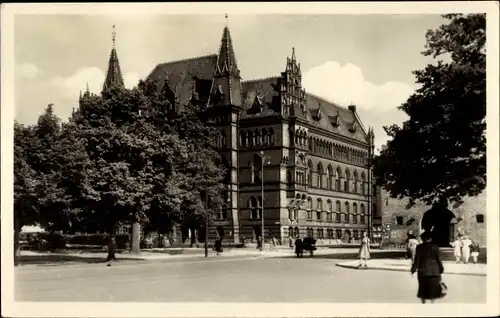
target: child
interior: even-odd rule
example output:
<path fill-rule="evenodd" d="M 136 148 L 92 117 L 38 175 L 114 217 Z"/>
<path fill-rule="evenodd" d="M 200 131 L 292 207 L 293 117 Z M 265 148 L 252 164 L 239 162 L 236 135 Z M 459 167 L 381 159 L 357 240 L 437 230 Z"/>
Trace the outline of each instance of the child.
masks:
<path fill-rule="evenodd" d="M 454 254 L 456 261 L 456 263 L 460 263 L 460 261 L 462 254 L 462 242 L 460 238 L 461 237 L 457 237 L 455 241 L 451 244 L 454 248 Z"/>
<path fill-rule="evenodd" d="M 479 245 L 472 240 L 471 249 L 471 255 L 473 259 L 473 263 L 475 264 L 477 263 L 480 249 Z"/>
<path fill-rule="evenodd" d="M 367 268 L 367 260 L 370 259 L 370 240 L 368 237 L 366 232 L 363 232 L 363 239 L 361 240 L 361 244 L 359 253 L 360 263 L 358 267 L 359 268 L 361 268 L 364 264 L 364 268 Z"/>

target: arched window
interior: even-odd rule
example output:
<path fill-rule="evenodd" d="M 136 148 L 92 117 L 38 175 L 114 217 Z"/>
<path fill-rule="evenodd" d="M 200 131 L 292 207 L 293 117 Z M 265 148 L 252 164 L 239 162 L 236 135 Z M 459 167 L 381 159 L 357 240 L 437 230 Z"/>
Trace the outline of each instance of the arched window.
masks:
<path fill-rule="evenodd" d="M 360 222 L 361 224 L 365 224 L 365 208 L 364 204 L 361 204 L 360 207 Z"/>
<path fill-rule="evenodd" d="M 322 229 L 317 229 L 317 238 L 319 239 L 323 239 L 323 233 Z"/>
<path fill-rule="evenodd" d="M 241 147 L 246 147 L 247 145 L 247 133 L 245 132 L 241 132 L 240 135 L 240 143 Z"/>
<path fill-rule="evenodd" d="M 346 168 L 345 174 L 344 189 L 345 192 L 350 192 L 350 186 L 349 188 L 350 182 L 350 178 L 351 178 L 349 169 Z"/>
<path fill-rule="evenodd" d="M 252 169 L 252 183 L 256 183 L 260 182 L 261 178 L 262 170 L 262 158 L 256 154 L 253 156 Z"/>
<path fill-rule="evenodd" d="M 269 128 L 268 135 L 268 141 L 269 145 L 274 145 L 274 132 L 272 128 Z"/>
<path fill-rule="evenodd" d="M 323 184 L 322 183 L 323 171 L 323 167 L 320 161 L 317 166 L 317 186 L 318 188 L 322 188 Z"/>
<path fill-rule="evenodd" d="M 332 201 L 328 199 L 327 202 L 327 211 L 332 212 L 333 212 L 333 208 Z"/>
<path fill-rule="evenodd" d="M 345 208 L 344 221 L 345 223 L 349 223 L 349 215 L 350 211 L 349 202 L 346 201 L 345 204 Z"/>
<path fill-rule="evenodd" d="M 353 203 L 353 223 L 356 224 L 357 224 L 357 220 L 358 216 L 357 214 L 358 212 L 357 210 L 358 206 L 357 208 L 357 203 Z"/>
<path fill-rule="evenodd" d="M 317 201 L 317 210 L 319 211 L 323 211 L 323 203 L 321 198 L 318 198 Z"/>
<path fill-rule="evenodd" d="M 337 191 L 341 191 L 341 184 L 342 172 L 340 168 L 341 167 L 337 167 L 336 172 L 336 189 Z"/>
<path fill-rule="evenodd" d="M 338 199 L 336 202 L 336 222 L 339 223 L 341 222 L 341 203 Z"/>
<path fill-rule="evenodd" d="M 362 172 L 361 175 L 362 192 L 362 195 L 366 195 L 367 194 L 366 187 L 366 177 L 365 172 Z"/>
<path fill-rule="evenodd" d="M 259 130 L 255 130 L 255 143 L 257 146 L 261 145 L 261 135 Z"/>
<path fill-rule="evenodd" d="M 221 147 L 226 147 L 227 145 L 227 140 L 225 131 L 221 131 Z"/>
<path fill-rule="evenodd" d="M 250 210 L 250 219 L 257 219 L 258 217 L 257 206 L 257 202 L 256 198 L 252 196 L 251 198 L 250 196 L 248 203 L 248 207 Z"/>
<path fill-rule="evenodd" d="M 292 181 L 292 176 L 290 171 L 287 171 L 286 180 L 287 183 L 291 183 Z"/>
<path fill-rule="evenodd" d="M 331 165 L 328 165 L 327 170 L 327 176 L 326 174 L 327 180 L 327 189 L 332 190 L 333 184 L 333 177 L 332 179 L 333 173 L 333 169 Z"/>
<path fill-rule="evenodd" d="M 254 141 L 254 137 L 252 131 L 249 131 L 248 134 L 248 146 L 251 147 L 255 145 Z"/>
<path fill-rule="evenodd" d="M 307 177 L 308 178 L 307 182 L 309 187 L 312 187 L 313 177 L 313 166 L 312 161 L 309 160 L 308 162 L 308 166 Z"/>
<path fill-rule="evenodd" d="M 309 151 L 311 151 L 312 153 L 313 149 L 313 143 L 314 145 L 313 138 L 311 137 L 309 137 Z"/>
<path fill-rule="evenodd" d="M 289 239 L 293 239 L 294 237 L 294 232 L 293 227 L 289 227 L 288 232 Z"/>
<path fill-rule="evenodd" d="M 358 189 L 359 177 L 357 171 L 355 170 L 353 174 L 354 179 L 353 186 L 353 191 L 354 193 L 358 193 Z"/>
<path fill-rule="evenodd" d="M 263 129 L 262 132 L 262 143 L 263 145 L 267 145 L 268 143 L 268 134 L 266 129 Z"/>
<path fill-rule="evenodd" d="M 319 197 L 317 200 L 317 201 L 316 219 L 319 221 L 322 221 L 323 202 L 322 201 Z"/>
<path fill-rule="evenodd" d="M 312 209 L 312 200 L 309 196 L 307 199 L 307 209 L 310 210 Z"/>

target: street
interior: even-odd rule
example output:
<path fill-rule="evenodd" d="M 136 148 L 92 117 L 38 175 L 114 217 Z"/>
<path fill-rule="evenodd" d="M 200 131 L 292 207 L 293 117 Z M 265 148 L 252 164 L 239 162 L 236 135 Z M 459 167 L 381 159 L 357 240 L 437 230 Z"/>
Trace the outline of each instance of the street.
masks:
<path fill-rule="evenodd" d="M 20 301 L 125 302 L 300 302 L 324 302 L 357 303 L 375 302 L 386 303 L 419 303 L 416 297 L 417 287 L 417 278 L 408 272 L 373 270 L 356 270 L 334 266 L 339 260 L 323 258 L 308 258 L 298 259 L 287 257 L 251 258 L 205 260 L 201 259 L 172 262 L 148 263 L 107 267 L 103 264 L 75 266 L 15 268 L 15 291 L 16 301 Z M 449 289 L 447 297 L 439 301 L 445 303 L 484 303 L 486 299 L 486 276 L 443 275 Z"/>

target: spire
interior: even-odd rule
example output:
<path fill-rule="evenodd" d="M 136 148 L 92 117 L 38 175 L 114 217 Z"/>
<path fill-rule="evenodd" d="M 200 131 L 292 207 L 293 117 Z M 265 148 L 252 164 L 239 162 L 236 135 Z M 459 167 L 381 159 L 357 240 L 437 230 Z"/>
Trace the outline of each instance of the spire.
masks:
<path fill-rule="evenodd" d="M 106 78 L 103 87 L 103 91 L 113 86 L 124 87 L 124 84 L 122 75 L 116 50 L 115 48 L 116 36 L 115 25 L 113 25 L 112 38 L 112 48 L 108 64 L 108 68 Z"/>
<path fill-rule="evenodd" d="M 293 46 L 292 51 L 292 59 L 291 57 L 292 62 L 295 62 L 296 60 L 295 52 L 295 48 Z"/>
<path fill-rule="evenodd" d="M 227 24 L 227 13 L 226 15 L 226 25 L 224 28 L 219 51 L 216 70 L 214 75 L 222 75 L 226 73 L 235 76 L 239 77 L 239 70 L 237 66 L 236 60 L 229 28 Z"/>
<path fill-rule="evenodd" d="M 217 104 L 223 105 L 242 106 L 242 93 L 240 73 L 237 64 L 227 20 L 227 13 L 226 16 L 226 24 L 223 30 L 219 52 L 216 65 L 214 71 L 214 78 L 212 86 L 212 94 L 214 98 L 212 101 Z"/>

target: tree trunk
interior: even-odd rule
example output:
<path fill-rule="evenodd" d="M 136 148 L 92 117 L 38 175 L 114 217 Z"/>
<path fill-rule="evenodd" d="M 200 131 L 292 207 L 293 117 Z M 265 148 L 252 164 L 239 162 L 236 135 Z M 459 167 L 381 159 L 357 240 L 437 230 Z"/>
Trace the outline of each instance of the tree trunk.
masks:
<path fill-rule="evenodd" d="M 108 252 L 107 261 L 112 261 L 110 260 L 116 261 L 115 251 L 116 249 L 116 224 L 117 223 L 113 222 L 110 227 L 109 232 L 108 248 Z"/>
<path fill-rule="evenodd" d="M 20 226 L 19 221 L 15 216 L 14 225 L 14 266 L 16 266 L 18 265 L 19 257 L 20 237 Z"/>
<path fill-rule="evenodd" d="M 131 253 L 135 254 L 139 254 L 140 252 L 140 223 L 138 222 L 134 222 L 132 225 L 131 245 Z"/>

